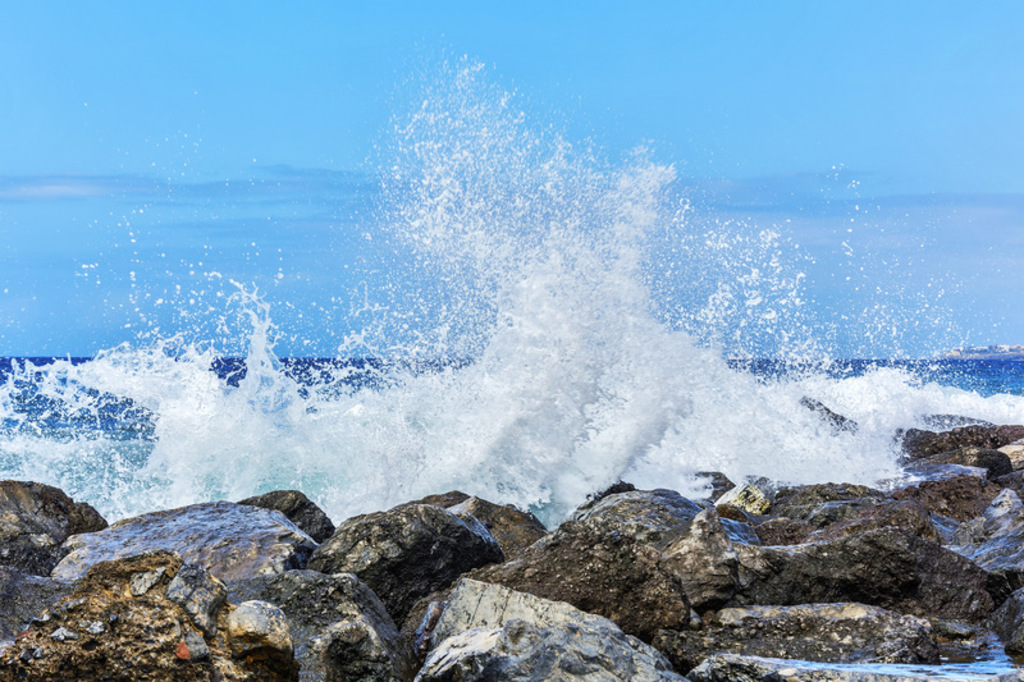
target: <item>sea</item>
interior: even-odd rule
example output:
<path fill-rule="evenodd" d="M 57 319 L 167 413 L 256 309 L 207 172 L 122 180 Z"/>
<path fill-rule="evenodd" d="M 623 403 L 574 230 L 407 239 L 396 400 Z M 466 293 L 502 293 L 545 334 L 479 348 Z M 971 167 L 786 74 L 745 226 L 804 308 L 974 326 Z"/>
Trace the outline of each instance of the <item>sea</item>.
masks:
<path fill-rule="evenodd" d="M 479 64 L 457 59 L 440 77 L 427 78 L 408 111 L 398 113 L 381 149 L 373 209 L 357 236 L 367 253 L 317 272 L 317 282 L 330 282 L 331 268 L 365 269 L 360 290 L 324 292 L 336 304 L 320 328 L 289 328 L 304 301 L 281 301 L 229 272 L 208 274 L 204 296 L 195 295 L 161 263 L 148 269 L 142 255 L 131 265 L 131 306 L 140 319 L 121 339 L 89 357 L 0 357 L 0 478 L 40 481 L 95 506 L 108 520 L 204 501 L 235 500 L 278 489 L 301 489 L 335 520 L 453 489 L 533 511 L 551 527 L 594 493 L 620 480 L 702 498 L 710 489 L 706 472 L 722 472 L 735 482 L 762 477 L 789 485 L 829 481 L 882 485 L 905 476 L 895 438 L 899 430 L 967 420 L 1024 424 L 1024 361 L 913 358 L 900 352 L 856 353 L 836 339 L 859 339 L 866 347 L 893 349 L 892 339 L 924 329 L 946 331 L 948 319 L 917 299 L 824 324 L 783 227 L 701 216 L 692 197 L 679 190 L 679 172 L 644 149 L 611 161 L 587 143 L 571 143 L 550 126 L 533 124 L 514 94 L 496 84 Z M 347 329 L 328 356 L 282 351 L 297 338 L 335 335 Z M 857 429 L 837 430 L 809 400 L 855 422 Z"/>

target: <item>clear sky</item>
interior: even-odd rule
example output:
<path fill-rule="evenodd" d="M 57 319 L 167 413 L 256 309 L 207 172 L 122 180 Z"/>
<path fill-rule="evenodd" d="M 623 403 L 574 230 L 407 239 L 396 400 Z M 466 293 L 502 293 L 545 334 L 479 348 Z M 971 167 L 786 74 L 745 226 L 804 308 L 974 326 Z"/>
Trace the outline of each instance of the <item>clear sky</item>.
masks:
<path fill-rule="evenodd" d="M 868 284 L 885 278 L 885 294 L 911 300 L 932 286 L 943 291 L 963 339 L 976 343 L 1024 343 L 1021 273 L 1024 261 L 1024 3 L 1014 0 L 983 2 L 531 2 L 303 2 L 0 2 L 0 354 L 89 354 L 122 340 L 133 321 L 132 266 L 158 252 L 175 264 L 162 270 L 171 286 L 180 269 L 223 270 L 226 277 L 295 279 L 289 306 L 315 308 L 344 267 L 372 168 L 366 164 L 410 82 L 438 53 L 467 54 L 491 66 L 499 81 L 537 109 L 555 113 L 570 139 L 591 138 L 612 157 L 644 142 L 719 214 L 749 217 L 758 224 L 783 224 L 817 261 L 808 274 L 822 305 L 843 306 L 845 294 L 828 282 L 844 267 Z M 932 351 L 922 339 L 911 351 Z"/>

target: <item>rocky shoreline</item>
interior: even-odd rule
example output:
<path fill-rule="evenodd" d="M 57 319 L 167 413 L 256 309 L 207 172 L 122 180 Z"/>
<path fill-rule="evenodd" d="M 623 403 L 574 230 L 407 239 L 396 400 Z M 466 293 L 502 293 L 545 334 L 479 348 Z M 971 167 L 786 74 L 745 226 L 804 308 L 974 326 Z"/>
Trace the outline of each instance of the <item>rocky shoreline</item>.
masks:
<path fill-rule="evenodd" d="M 334 523 L 299 491 L 279 491 L 237 502 L 206 503 L 143 515 L 110 525 L 91 507 L 50 486 L 30 482 L 0 481 L 0 680 L 298 680 L 453 681 L 484 680 L 843 680 L 873 682 L 930 679 L 1024 679 L 1010 657 L 1024 654 L 1024 426 L 999 426 L 941 414 L 930 419 L 936 430 L 898 433 L 912 477 L 880 489 L 840 482 L 784 488 L 763 479 L 735 484 L 709 471 L 710 497 L 692 501 L 671 490 L 637 490 L 625 482 L 593 496 L 558 527 L 548 530 L 528 512 L 452 491 Z M 810 406 L 838 431 L 857 427 L 813 400 Z M 957 668 L 964 661 L 986 661 L 995 665 Z"/>

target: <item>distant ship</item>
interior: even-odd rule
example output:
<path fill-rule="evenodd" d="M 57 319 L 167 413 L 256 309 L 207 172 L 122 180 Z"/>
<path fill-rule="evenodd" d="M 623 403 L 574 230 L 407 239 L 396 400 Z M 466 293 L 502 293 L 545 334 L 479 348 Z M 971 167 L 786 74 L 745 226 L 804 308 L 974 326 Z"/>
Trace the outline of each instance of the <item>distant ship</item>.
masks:
<path fill-rule="evenodd" d="M 1004 345 L 974 346 L 953 349 L 944 354 L 943 358 L 958 359 L 983 359 L 1006 360 L 1024 360 L 1024 345 Z"/>

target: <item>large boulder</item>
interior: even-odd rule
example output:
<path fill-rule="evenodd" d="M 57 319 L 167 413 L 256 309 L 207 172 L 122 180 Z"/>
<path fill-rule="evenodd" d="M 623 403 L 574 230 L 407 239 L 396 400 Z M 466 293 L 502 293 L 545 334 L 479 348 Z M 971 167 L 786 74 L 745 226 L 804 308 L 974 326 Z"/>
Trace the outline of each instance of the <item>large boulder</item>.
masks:
<path fill-rule="evenodd" d="M 1006 597 L 1012 592 L 1024 586 L 1024 505 L 1013 490 L 1003 490 L 992 502 L 981 517 L 962 524 L 955 533 L 950 549 L 969 559 L 990 573 L 990 590 L 994 591 L 997 597 Z"/>
<path fill-rule="evenodd" d="M 900 435 L 903 449 L 909 459 L 913 460 L 968 447 L 997 449 L 1024 438 L 1024 425 L 1008 425 L 996 426 L 989 424 L 975 424 L 955 428 L 948 431 L 938 432 L 915 429 L 909 429 Z"/>
<path fill-rule="evenodd" d="M 835 663 L 939 663 L 939 649 L 929 624 L 926 620 L 856 603 L 726 608 L 705 617 L 700 630 L 661 631 L 651 644 L 668 656 L 677 670 L 687 673 L 713 652 L 725 652 L 758 656 L 769 656 Z"/>
<path fill-rule="evenodd" d="M 316 546 L 315 542 L 279 512 L 230 502 L 215 502 L 192 505 L 172 510 L 155 512 L 121 521 L 101 531 L 73 536 L 64 543 L 67 554 L 53 570 L 52 578 L 69 581 L 81 578 L 92 564 L 156 550 L 177 551 L 187 562 L 201 565 L 221 580 L 229 582 L 261 574 L 270 574 L 303 567 Z"/>
<path fill-rule="evenodd" d="M 406 504 L 390 510 L 354 517 L 343 522 L 332 537 L 320 546 L 309 561 L 308 568 L 329 574 L 349 572 L 356 575 L 380 597 L 393 619 L 400 622 L 418 599 L 449 583 L 470 569 L 503 560 L 503 553 L 491 534 L 476 519 L 462 519 L 442 508 L 426 504 Z"/>
<path fill-rule="evenodd" d="M 881 492 L 866 486 L 843 483 L 823 483 L 782 489 L 777 492 L 771 506 L 772 516 L 802 520 L 817 529 L 853 518 L 864 511 L 885 501 L 888 496 Z"/>
<path fill-rule="evenodd" d="M 278 490 L 239 501 L 238 504 L 242 504 L 280 511 L 284 515 L 317 543 L 321 543 L 330 537 L 335 531 L 335 527 L 324 511 L 303 493 L 296 490 Z"/>
<path fill-rule="evenodd" d="M 75 501 L 58 488 L 34 482 L 0 480 L 0 565 L 10 566 L 26 573 L 47 576 L 67 551 L 61 546 L 70 535 L 102 530 L 108 523 L 88 504 Z"/>
<path fill-rule="evenodd" d="M 925 480 L 893 492 L 893 497 L 898 500 L 911 500 L 919 503 L 930 512 L 947 517 L 959 522 L 968 521 L 982 514 L 989 504 L 1001 491 L 1000 487 L 983 476 L 961 473 L 956 473 L 950 476 L 944 476 L 931 480 Z"/>
<path fill-rule="evenodd" d="M 715 508 L 711 507 L 700 512 L 693 520 L 686 534 L 665 548 L 662 563 L 680 582 L 692 608 L 699 613 L 719 608 L 733 599 L 737 591 L 739 582 L 739 556 L 734 542 L 730 538 Z"/>
<path fill-rule="evenodd" d="M 399 636 L 396 627 L 379 598 L 352 573 L 327 575 L 310 569 L 266 576 L 260 576 L 233 583 L 228 588 L 228 599 L 233 602 L 257 600 L 273 604 L 282 610 L 290 623 L 296 658 L 301 666 L 300 679 L 304 682 L 319 682 L 326 680 L 361 679 L 394 682 L 411 679 L 415 673 L 409 646 Z"/>
<path fill-rule="evenodd" d="M 670 663 L 656 650 L 625 634 L 612 622 L 599 616 L 580 611 L 565 603 L 551 601 L 500 586 L 462 578 L 452 593 L 431 636 L 434 649 L 416 680 L 537 680 L 542 679 L 579 680 L 682 680 L 671 669 Z"/>
<path fill-rule="evenodd" d="M 234 607 L 222 600 L 191 599 L 199 594 L 210 593 L 217 580 L 200 568 L 183 573 L 182 558 L 174 552 L 158 551 L 93 565 L 72 593 L 37 618 L 28 631 L 0 655 L 0 678 L 44 681 L 70 679 L 85 681 L 110 679 L 155 682 L 170 680 L 297 680 L 298 668 L 291 656 L 287 624 L 282 613 L 269 604 L 251 603 Z"/>
<path fill-rule="evenodd" d="M 469 515 L 479 520 L 495 539 L 502 550 L 507 560 L 517 556 L 527 547 L 547 533 L 547 529 L 533 514 L 510 505 L 500 505 L 475 497 L 469 497 L 458 504 L 448 507 L 448 511 L 462 518 Z"/>

